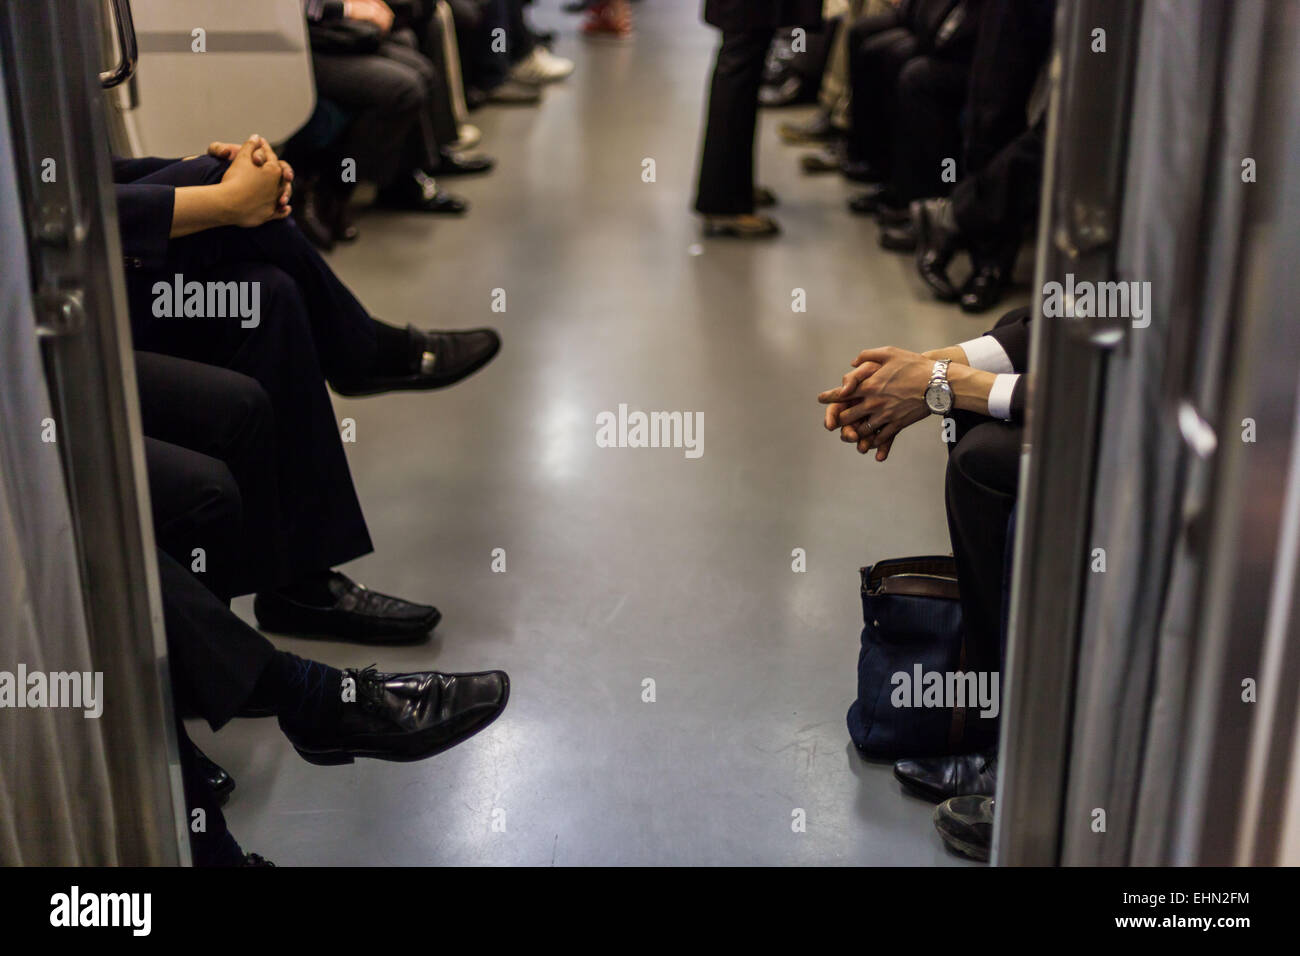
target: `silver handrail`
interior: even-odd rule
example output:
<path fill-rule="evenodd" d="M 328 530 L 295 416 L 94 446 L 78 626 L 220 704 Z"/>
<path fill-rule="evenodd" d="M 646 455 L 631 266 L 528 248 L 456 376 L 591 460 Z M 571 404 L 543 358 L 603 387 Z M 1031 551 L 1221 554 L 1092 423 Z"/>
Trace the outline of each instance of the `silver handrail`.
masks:
<path fill-rule="evenodd" d="M 138 47 L 129 0 L 107 0 L 107 12 L 113 23 L 118 57 L 113 69 L 99 72 L 99 81 L 103 89 L 110 89 L 116 87 L 130 79 L 134 73 L 138 62 Z"/>

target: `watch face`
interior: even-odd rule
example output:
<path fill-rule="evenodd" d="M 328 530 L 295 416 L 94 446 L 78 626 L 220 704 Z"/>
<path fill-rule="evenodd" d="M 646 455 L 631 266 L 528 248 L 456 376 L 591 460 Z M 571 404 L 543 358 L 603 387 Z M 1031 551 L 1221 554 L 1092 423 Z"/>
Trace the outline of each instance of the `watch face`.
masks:
<path fill-rule="evenodd" d="M 931 411 L 937 414 L 945 414 L 951 409 L 952 403 L 951 388 L 945 387 L 946 383 L 933 383 L 927 387 L 925 394 L 926 402 Z"/>

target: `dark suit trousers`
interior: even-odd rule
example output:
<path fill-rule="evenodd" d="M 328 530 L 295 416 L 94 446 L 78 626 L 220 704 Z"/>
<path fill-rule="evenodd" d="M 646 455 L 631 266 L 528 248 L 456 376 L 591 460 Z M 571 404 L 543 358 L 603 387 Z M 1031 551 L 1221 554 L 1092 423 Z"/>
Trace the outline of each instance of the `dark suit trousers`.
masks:
<path fill-rule="evenodd" d="M 137 352 L 135 359 L 155 534 L 158 545 L 184 566 L 193 569 L 195 548 L 204 549 L 206 569 L 200 576 L 209 589 L 223 599 L 289 583 L 294 576 L 288 564 L 277 472 L 274 417 L 269 397 L 255 379 L 220 367 L 153 353 Z"/>
<path fill-rule="evenodd" d="M 898 110 L 897 87 L 899 75 L 905 63 L 917 54 L 920 44 L 918 38 L 906 27 L 894 25 L 895 17 L 867 17 L 850 28 L 849 61 L 851 125 L 847 144 L 849 159 L 867 162 L 884 177 L 889 177 L 892 167 Z"/>
<path fill-rule="evenodd" d="M 906 62 L 898 76 L 897 85 L 898 113 L 895 124 L 893 144 L 895 156 L 890 180 L 899 199 L 904 202 L 948 194 L 953 187 L 941 178 L 944 159 L 960 160 L 962 144 L 959 123 L 970 74 L 969 62 L 929 55 L 914 57 Z"/>
<path fill-rule="evenodd" d="M 955 413 L 958 439 L 950 449 L 946 477 L 945 498 L 950 535 L 957 571 L 970 670 L 986 671 L 1001 670 L 1002 597 L 1008 553 L 1007 526 L 1016 502 L 1023 426 L 966 413 Z"/>
<path fill-rule="evenodd" d="M 754 141 L 757 122 L 758 98 L 765 61 L 774 30 L 724 33 L 716 57 L 710 90 L 707 121 L 700 164 L 696 211 L 706 215 L 733 215 L 752 214 L 754 210 Z"/>
<path fill-rule="evenodd" d="M 969 244 L 974 259 L 1006 262 L 1013 257 L 1026 228 L 1035 224 L 1039 206 L 1044 158 L 1045 118 L 1019 135 L 1003 148 L 979 171 L 962 179 L 952 193 L 952 209 L 962 234 Z"/>

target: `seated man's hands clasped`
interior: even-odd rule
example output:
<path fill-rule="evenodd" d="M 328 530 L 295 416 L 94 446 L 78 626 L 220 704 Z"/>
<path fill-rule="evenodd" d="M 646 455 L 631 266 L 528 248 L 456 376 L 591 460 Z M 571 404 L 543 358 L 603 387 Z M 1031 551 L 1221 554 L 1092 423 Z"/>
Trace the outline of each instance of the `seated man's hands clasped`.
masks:
<path fill-rule="evenodd" d="M 890 346 L 862 351 L 852 362 L 853 368 L 843 376 L 841 384 L 820 394 L 819 401 L 826 406 L 825 427 L 831 431 L 839 429 L 843 441 L 855 444 L 863 455 L 875 447 L 877 461 L 884 462 L 887 458 L 894 438 L 903 429 L 930 415 L 924 396 L 934 362 L 925 355 Z"/>
<path fill-rule="evenodd" d="M 273 219 L 285 219 L 292 211 L 289 201 L 292 193 L 293 170 L 287 162 L 279 160 L 269 142 L 260 136 L 254 135 L 241 145 L 215 142 L 208 146 L 208 155 L 229 160 L 231 164 L 220 181 L 231 213 L 230 223 L 246 228 L 255 227 Z"/>

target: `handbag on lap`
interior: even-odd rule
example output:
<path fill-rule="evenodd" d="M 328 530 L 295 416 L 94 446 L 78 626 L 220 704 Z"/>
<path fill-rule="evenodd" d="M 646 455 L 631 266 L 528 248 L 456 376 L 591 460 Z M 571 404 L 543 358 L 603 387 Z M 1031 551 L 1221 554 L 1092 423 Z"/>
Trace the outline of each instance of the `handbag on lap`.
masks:
<path fill-rule="evenodd" d="M 978 695 L 972 700 L 963 686 L 964 705 L 953 705 L 953 686 L 967 666 L 955 563 L 951 556 L 922 556 L 884 560 L 860 570 L 864 621 L 858 664 L 857 698 L 848 710 L 847 724 L 855 746 L 866 756 L 884 760 L 968 752 L 996 742 L 996 717 L 981 719 Z M 943 684 L 942 692 L 934 694 L 934 673 Z M 997 675 L 983 675 L 985 689 Z"/>

